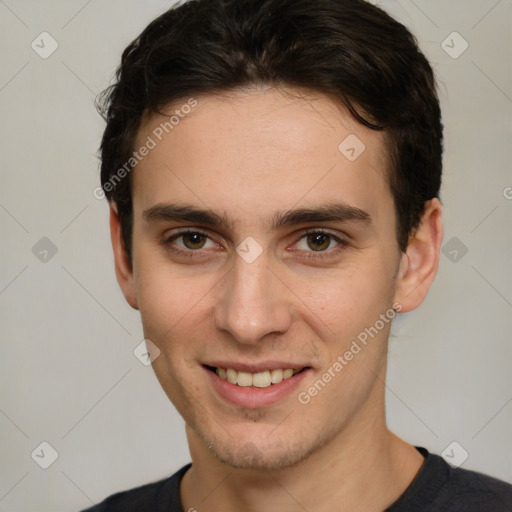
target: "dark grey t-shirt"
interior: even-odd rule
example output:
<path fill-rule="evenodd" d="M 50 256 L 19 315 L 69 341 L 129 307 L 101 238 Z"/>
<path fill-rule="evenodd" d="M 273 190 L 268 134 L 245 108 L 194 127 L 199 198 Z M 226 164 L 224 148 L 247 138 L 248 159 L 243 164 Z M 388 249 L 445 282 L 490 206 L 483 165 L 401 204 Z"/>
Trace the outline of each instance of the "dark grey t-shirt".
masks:
<path fill-rule="evenodd" d="M 485 475 L 468 470 L 451 468 L 440 456 L 430 454 L 425 448 L 417 448 L 425 459 L 417 475 L 399 499 L 384 512 L 512 512 L 512 485 Z M 181 502 L 179 489 L 182 477 L 190 467 L 189 463 L 167 479 L 113 495 L 101 503 L 82 512 L 184 512 Z"/>

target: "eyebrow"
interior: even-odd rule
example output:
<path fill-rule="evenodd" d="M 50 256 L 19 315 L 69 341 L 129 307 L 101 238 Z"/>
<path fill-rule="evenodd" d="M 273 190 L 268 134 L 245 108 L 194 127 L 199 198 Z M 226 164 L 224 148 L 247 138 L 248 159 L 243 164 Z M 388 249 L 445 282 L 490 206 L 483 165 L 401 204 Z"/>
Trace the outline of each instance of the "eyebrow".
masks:
<path fill-rule="evenodd" d="M 273 216 L 270 223 L 271 229 L 275 229 L 282 226 L 289 226 L 312 222 L 343 222 L 341 223 L 351 222 L 362 223 L 367 225 L 371 225 L 371 217 L 369 213 L 359 208 L 342 203 L 337 203 L 333 204 L 328 204 L 315 208 L 301 208 L 278 213 Z"/>
<path fill-rule="evenodd" d="M 149 208 L 143 212 L 143 219 L 148 222 L 165 222 L 180 221 L 217 226 L 229 229 L 230 223 L 226 216 L 217 213 L 208 209 L 204 209 L 189 205 L 179 205 L 167 203 L 160 203 Z"/>
<path fill-rule="evenodd" d="M 362 209 L 342 203 L 335 203 L 315 207 L 294 209 L 276 213 L 271 218 L 269 224 L 271 231 L 280 227 L 297 225 L 312 222 L 324 222 L 361 223 L 369 226 L 373 223 L 370 214 Z M 160 203 L 149 208 L 143 212 L 143 219 L 148 222 L 188 222 L 225 228 L 227 230 L 231 229 L 233 224 L 225 214 L 221 214 L 209 209 L 200 208 L 190 205 L 182 205 L 167 203 Z"/>

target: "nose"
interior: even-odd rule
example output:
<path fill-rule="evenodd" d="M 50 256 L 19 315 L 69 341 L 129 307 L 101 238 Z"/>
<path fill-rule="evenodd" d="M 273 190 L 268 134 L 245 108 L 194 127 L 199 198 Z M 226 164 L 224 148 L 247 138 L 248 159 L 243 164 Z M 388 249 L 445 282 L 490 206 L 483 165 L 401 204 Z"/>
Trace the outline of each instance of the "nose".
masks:
<path fill-rule="evenodd" d="M 289 328 L 292 320 L 290 293 L 281 280 L 276 276 L 276 272 L 269 268 L 267 261 L 262 254 L 255 262 L 248 263 L 238 256 L 235 256 L 232 271 L 227 274 L 219 291 L 221 295 L 215 308 L 215 324 L 217 328 L 231 334 L 237 342 L 248 345 L 257 343 L 268 334 L 282 334 Z"/>

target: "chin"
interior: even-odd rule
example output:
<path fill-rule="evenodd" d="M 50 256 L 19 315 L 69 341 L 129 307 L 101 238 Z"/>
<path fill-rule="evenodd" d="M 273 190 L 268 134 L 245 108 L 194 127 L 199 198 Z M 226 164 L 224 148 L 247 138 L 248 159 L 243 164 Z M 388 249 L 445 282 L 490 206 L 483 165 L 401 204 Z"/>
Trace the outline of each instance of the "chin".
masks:
<path fill-rule="evenodd" d="M 260 471 L 277 471 L 292 467 L 302 462 L 328 442 L 328 439 L 315 439 L 308 442 L 303 438 L 285 441 L 286 437 L 276 438 L 272 444 L 268 439 L 262 438 L 249 440 L 243 439 L 237 443 L 233 442 L 233 436 L 225 439 L 213 439 L 209 436 L 204 436 L 199 432 L 200 438 L 215 458 L 224 464 L 238 469 Z"/>
<path fill-rule="evenodd" d="M 253 443 L 248 441 L 241 449 L 236 452 L 229 450 L 216 449 L 216 446 L 210 447 L 211 452 L 223 463 L 238 469 L 262 471 L 275 471 L 289 468 L 301 462 L 307 458 L 309 453 L 305 452 L 303 448 L 282 447 L 278 450 L 269 451 L 264 449 L 264 452 Z"/>

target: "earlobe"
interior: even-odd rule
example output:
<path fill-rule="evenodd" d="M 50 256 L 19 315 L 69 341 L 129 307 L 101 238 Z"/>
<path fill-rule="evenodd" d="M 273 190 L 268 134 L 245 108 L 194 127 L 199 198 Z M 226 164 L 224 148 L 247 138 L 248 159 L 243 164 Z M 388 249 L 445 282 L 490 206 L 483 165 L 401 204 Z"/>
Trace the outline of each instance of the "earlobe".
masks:
<path fill-rule="evenodd" d="M 125 249 L 122 237 L 121 225 L 117 210 L 115 203 L 112 203 L 110 207 L 110 226 L 111 240 L 113 249 L 115 269 L 117 280 L 122 291 L 129 305 L 134 309 L 138 309 L 136 293 L 132 266 Z"/>
<path fill-rule="evenodd" d="M 437 272 L 439 263 L 440 249 L 443 235 L 442 214 L 442 207 L 440 201 L 436 198 L 427 202 L 420 224 L 410 239 L 406 252 L 402 254 L 396 285 L 395 302 L 402 304 L 402 312 L 410 311 L 418 307 L 424 300 Z"/>

